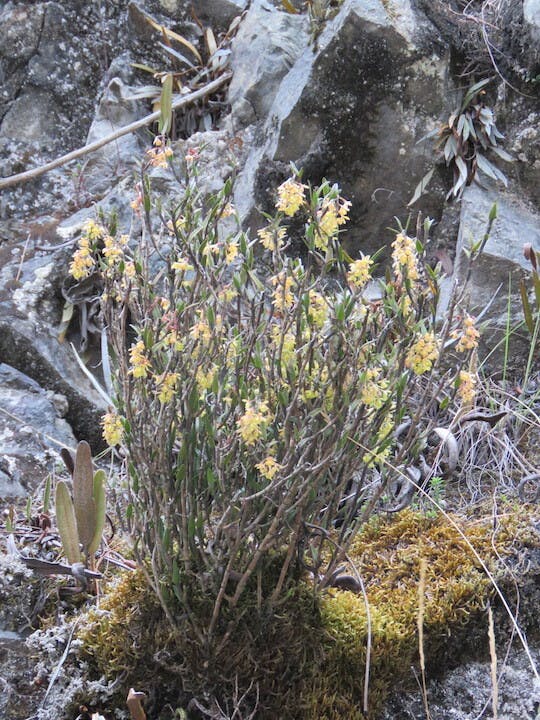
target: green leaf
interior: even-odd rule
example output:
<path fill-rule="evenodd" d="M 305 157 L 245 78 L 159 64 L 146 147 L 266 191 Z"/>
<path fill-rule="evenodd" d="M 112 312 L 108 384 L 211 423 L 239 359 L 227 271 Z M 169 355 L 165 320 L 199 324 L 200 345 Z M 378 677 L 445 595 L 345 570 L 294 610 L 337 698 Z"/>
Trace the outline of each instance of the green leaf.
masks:
<path fill-rule="evenodd" d="M 424 176 L 421 180 L 416 187 L 411 200 L 407 203 L 407 207 L 413 205 L 425 192 L 429 183 L 430 182 L 436 168 L 431 168 Z"/>
<path fill-rule="evenodd" d="M 81 555 L 79 545 L 79 538 L 73 502 L 67 486 L 64 481 L 58 481 L 56 488 L 55 500 L 56 514 L 56 520 L 64 552 L 70 564 L 81 562 Z"/>
<path fill-rule="evenodd" d="M 85 552 L 88 556 L 88 549 L 94 537 L 96 526 L 96 509 L 93 496 L 94 488 L 94 477 L 90 445 L 85 441 L 80 441 L 77 447 L 73 477 L 73 501 L 79 538 Z"/>
<path fill-rule="evenodd" d="M 285 10 L 289 13 L 292 14 L 298 14 L 299 12 L 290 1 L 291 0 L 281 0 L 282 5 Z"/>
<path fill-rule="evenodd" d="M 523 279 L 520 282 L 520 292 L 523 310 L 524 314 L 525 322 L 529 331 L 532 335 L 534 332 L 534 322 L 531 308 L 530 303 L 528 297 L 526 285 Z"/>
<path fill-rule="evenodd" d="M 105 487 L 106 475 L 104 470 L 100 469 L 95 473 L 93 483 L 93 497 L 95 509 L 95 525 L 94 536 L 88 547 L 88 555 L 92 555 L 96 553 L 101 543 L 106 517 L 106 498 Z"/>
<path fill-rule="evenodd" d="M 487 78 L 480 81 L 471 86 L 465 95 L 463 99 L 461 107 L 459 112 L 462 112 L 470 105 L 472 101 L 476 96 L 485 86 L 491 82 L 492 78 Z"/>
<path fill-rule="evenodd" d="M 51 477 L 50 475 L 46 478 L 44 490 L 43 505 L 43 513 L 48 515 L 50 507 L 51 489 Z"/>
<path fill-rule="evenodd" d="M 164 77 L 160 99 L 160 109 L 159 132 L 162 134 L 167 134 L 170 130 L 172 126 L 172 101 L 173 79 L 173 75 L 169 73 Z"/>
<path fill-rule="evenodd" d="M 71 322 L 73 316 L 74 310 L 74 304 L 68 301 L 66 301 L 63 308 L 62 316 L 58 332 L 58 336 L 57 338 L 60 343 L 64 342 L 66 334 Z"/>

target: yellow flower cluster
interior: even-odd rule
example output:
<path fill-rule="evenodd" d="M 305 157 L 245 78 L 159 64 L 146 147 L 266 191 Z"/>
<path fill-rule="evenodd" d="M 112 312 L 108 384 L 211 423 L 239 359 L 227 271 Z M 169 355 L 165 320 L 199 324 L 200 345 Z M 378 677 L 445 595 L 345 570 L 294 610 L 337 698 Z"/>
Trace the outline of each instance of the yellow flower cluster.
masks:
<path fill-rule="evenodd" d="M 280 185 L 278 189 L 278 200 L 276 204 L 276 209 L 281 212 L 290 217 L 294 216 L 304 203 L 304 198 L 305 186 L 293 178 L 290 178 Z"/>
<path fill-rule="evenodd" d="M 423 334 L 419 337 L 410 349 L 407 355 L 405 362 L 406 367 L 411 368 L 416 375 L 420 375 L 431 370 L 433 363 L 438 359 L 438 348 L 434 333 L 431 331 Z"/>
<path fill-rule="evenodd" d="M 388 441 L 388 436 L 393 432 L 395 423 L 393 412 L 389 412 L 384 418 L 377 433 L 374 444 L 374 449 L 369 451 L 364 454 L 363 459 L 364 463 L 369 467 L 382 464 L 387 458 L 391 452 L 392 448 L 392 443 L 388 443 L 386 447 L 381 447 L 384 441 Z"/>
<path fill-rule="evenodd" d="M 220 219 L 225 219 L 231 216 L 235 213 L 235 209 L 233 204 L 231 202 L 227 202 L 220 214 Z"/>
<path fill-rule="evenodd" d="M 294 297 L 292 290 L 294 284 L 294 280 L 284 269 L 281 273 L 271 278 L 271 282 L 275 289 L 273 293 L 273 304 L 276 310 L 281 311 L 285 310 L 291 306 L 294 302 Z"/>
<path fill-rule="evenodd" d="M 296 353 L 296 339 L 294 333 L 290 332 L 283 333 L 280 325 L 276 324 L 272 326 L 271 332 L 271 336 L 276 348 L 277 353 L 281 353 L 281 368 L 283 372 L 290 367 L 295 367 L 297 362 Z"/>
<path fill-rule="evenodd" d="M 205 370 L 198 368 L 196 375 L 197 384 L 200 391 L 206 391 L 210 390 L 214 382 L 214 380 L 218 370 L 217 366 L 214 363 L 209 369 Z"/>
<path fill-rule="evenodd" d="M 380 378 L 380 372 L 372 367 L 366 371 L 360 394 L 361 401 L 366 405 L 375 409 L 380 409 L 388 399 L 389 395 L 388 386 L 388 381 Z"/>
<path fill-rule="evenodd" d="M 89 238 L 83 235 L 78 242 L 78 248 L 74 254 L 69 267 L 69 272 L 75 280 L 82 280 L 90 275 L 95 266 L 95 261 L 93 256 Z"/>
<path fill-rule="evenodd" d="M 309 298 L 308 320 L 318 329 L 322 328 L 327 319 L 329 308 L 328 303 L 325 299 L 322 294 L 314 290 L 310 290 L 308 294 Z"/>
<path fill-rule="evenodd" d="M 265 429 L 270 419 L 268 415 L 268 406 L 264 401 L 257 404 L 253 401 L 247 401 L 245 412 L 237 421 L 237 431 L 243 441 L 247 446 L 252 445 L 262 438 Z"/>
<path fill-rule="evenodd" d="M 393 265 L 393 269 L 396 279 L 401 282 L 404 276 L 411 281 L 416 281 L 420 278 L 418 255 L 416 249 L 415 240 L 402 233 L 398 233 L 392 245 L 393 250 L 392 255 Z"/>
<path fill-rule="evenodd" d="M 179 258 L 171 264 L 171 268 L 177 273 L 181 274 L 193 271 L 193 266 L 184 258 Z"/>
<path fill-rule="evenodd" d="M 370 279 L 373 262 L 371 256 L 362 254 L 361 258 L 352 262 L 347 276 L 349 284 L 355 288 L 362 288 Z"/>
<path fill-rule="evenodd" d="M 159 389 L 158 396 L 159 401 L 163 404 L 169 403 L 173 398 L 176 388 L 178 380 L 178 374 L 176 373 L 168 372 L 155 378 Z"/>
<path fill-rule="evenodd" d="M 255 466 L 256 468 L 264 478 L 270 481 L 275 477 L 277 473 L 281 470 L 282 466 L 277 462 L 275 458 L 271 456 L 267 456 L 267 457 Z"/>
<path fill-rule="evenodd" d="M 476 383 L 476 378 L 474 374 L 470 372 L 461 370 L 459 373 L 458 379 L 459 383 L 457 392 L 462 404 L 465 406 L 472 406 L 475 398 L 476 390 L 475 391 Z"/>
<path fill-rule="evenodd" d="M 258 236 L 260 241 L 264 248 L 272 252 L 281 249 L 283 245 L 283 241 L 286 235 L 286 229 L 281 227 L 277 228 L 268 227 L 258 230 Z"/>
<path fill-rule="evenodd" d="M 476 349 L 478 345 L 478 341 L 480 334 L 475 325 L 475 319 L 466 313 L 463 322 L 463 330 L 456 347 L 457 352 L 464 352 Z M 458 333 L 454 333 L 453 336 L 457 337 Z"/>
<path fill-rule="evenodd" d="M 96 243 L 100 241 L 106 234 L 104 228 L 93 220 L 89 220 L 85 225 L 78 243 L 78 247 L 69 266 L 69 272 L 75 280 L 81 280 L 89 276 L 93 270 L 96 264 L 93 254 Z"/>
<path fill-rule="evenodd" d="M 225 245 L 225 260 L 227 264 L 231 263 L 235 260 L 238 255 L 239 251 L 239 245 L 237 240 L 229 240 Z"/>
<path fill-rule="evenodd" d="M 150 164 L 156 167 L 168 168 L 168 159 L 173 155 L 172 149 L 167 145 L 165 140 L 158 135 L 153 142 L 153 147 L 146 151 Z"/>
<path fill-rule="evenodd" d="M 315 242 L 315 246 L 321 250 L 325 250 L 329 240 L 337 234 L 340 227 L 346 223 L 349 218 L 348 214 L 351 204 L 350 202 L 342 198 L 332 199 L 324 198 L 322 206 L 317 212 L 318 225 Z"/>
<path fill-rule="evenodd" d="M 150 367 L 150 362 L 145 353 L 145 347 L 144 342 L 140 340 L 130 348 L 129 354 L 130 354 L 131 369 L 130 371 L 134 378 L 143 378 L 147 377 Z"/>
<path fill-rule="evenodd" d="M 102 431 L 105 441 L 111 448 L 121 443 L 123 436 L 123 428 L 122 419 L 116 412 L 108 412 L 103 417 L 101 422 L 103 430 Z"/>
<path fill-rule="evenodd" d="M 119 263 L 124 257 L 124 250 L 128 242 L 128 235 L 123 235 L 117 238 L 113 238 L 111 235 L 106 235 L 103 240 L 104 244 L 103 252 L 107 265 L 111 268 L 119 264 Z"/>

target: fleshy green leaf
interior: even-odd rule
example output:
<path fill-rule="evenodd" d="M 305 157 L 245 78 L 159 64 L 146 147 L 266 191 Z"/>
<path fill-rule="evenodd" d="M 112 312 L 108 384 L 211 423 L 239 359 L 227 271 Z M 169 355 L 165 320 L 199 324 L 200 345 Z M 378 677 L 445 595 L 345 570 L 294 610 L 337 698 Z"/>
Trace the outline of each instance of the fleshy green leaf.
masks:
<path fill-rule="evenodd" d="M 79 538 L 73 502 L 67 486 L 64 481 L 58 481 L 56 488 L 55 502 L 56 510 L 56 520 L 65 555 L 71 564 L 81 562 L 81 555 L 79 545 Z"/>

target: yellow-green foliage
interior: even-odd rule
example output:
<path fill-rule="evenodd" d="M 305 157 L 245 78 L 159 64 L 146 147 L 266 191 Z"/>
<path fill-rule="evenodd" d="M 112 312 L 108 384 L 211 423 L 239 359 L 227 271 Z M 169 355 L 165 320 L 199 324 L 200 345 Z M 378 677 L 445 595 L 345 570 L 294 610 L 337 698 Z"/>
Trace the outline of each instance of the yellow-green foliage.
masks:
<path fill-rule="evenodd" d="M 271 616 L 257 612 L 255 592 L 246 593 L 240 626 L 232 633 L 218 658 L 218 668 L 205 666 L 203 657 L 195 658 L 196 647 L 188 629 L 173 639 L 158 602 L 139 571 L 117 580 L 102 598 L 99 611 L 92 610 L 80 636 L 101 673 L 113 678 L 126 671 L 126 686 L 140 683 L 141 687 L 173 702 L 183 702 L 182 687 L 199 696 L 210 691 L 223 702 L 232 697 L 237 678 L 242 692 L 254 680 L 250 701 L 258 684 L 260 707 L 256 718 L 288 720 L 363 720 L 362 703 L 367 637 L 367 617 L 363 596 L 330 588 L 316 605 L 310 585 L 304 584 Z M 407 510 L 395 518 L 374 518 L 354 540 L 350 553 L 364 581 L 370 605 L 372 641 L 368 718 L 375 718 L 389 690 L 412 679 L 410 668 L 418 663 L 417 620 L 420 558 L 427 559 L 424 626 L 427 669 L 438 667 L 468 635 L 488 644 L 481 612 L 494 589 L 465 541 L 444 516 L 433 518 Z M 492 572 L 497 573 L 498 556 L 502 557 L 526 544 L 539 544 L 530 527 L 530 515 L 521 508 L 498 518 L 495 532 L 491 520 L 455 520 Z M 168 659 L 163 665 L 155 661 L 156 653 Z"/>
<path fill-rule="evenodd" d="M 421 557 L 427 560 L 424 627 L 427 662 L 440 667 L 438 656 L 452 652 L 466 633 L 476 632 L 481 639 L 485 634 L 483 620 L 475 627 L 468 624 L 475 619 L 495 590 L 465 541 L 444 517 L 431 518 L 406 510 L 395 519 L 373 519 L 354 541 L 350 553 L 365 584 L 370 607 L 372 642 L 368 718 L 374 718 L 389 689 L 399 682 L 412 679 L 411 666 L 418 664 L 417 618 L 418 614 L 418 588 Z M 357 720 L 365 718 L 361 712 L 367 641 L 367 617 L 364 597 L 346 591 L 330 590 L 321 600 L 321 617 L 327 654 L 324 666 L 305 684 L 304 695 L 308 707 L 302 720 L 332 720 L 345 717 Z M 529 533 L 527 520 L 520 520 L 517 512 L 500 518 L 495 532 L 490 518 L 486 521 L 457 522 L 485 563 L 493 572 L 497 558 L 510 552 L 516 539 L 521 543 Z"/>
<path fill-rule="evenodd" d="M 99 607 L 91 609 L 87 614 L 78 635 L 83 642 L 84 649 L 92 658 L 97 667 L 110 679 L 116 678 L 123 672 L 128 672 L 132 685 L 139 676 L 146 683 L 145 673 L 152 667 L 154 654 L 158 648 L 165 648 L 171 643 L 170 628 L 164 622 L 163 613 L 157 597 L 148 585 L 142 571 L 126 572 L 110 583 L 105 589 L 99 601 Z"/>

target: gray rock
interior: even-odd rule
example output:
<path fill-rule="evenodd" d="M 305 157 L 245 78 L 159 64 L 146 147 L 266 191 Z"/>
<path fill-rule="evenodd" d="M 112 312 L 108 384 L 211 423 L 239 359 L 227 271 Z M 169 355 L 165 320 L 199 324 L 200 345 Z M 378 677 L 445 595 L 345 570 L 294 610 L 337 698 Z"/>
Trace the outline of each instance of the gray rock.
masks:
<path fill-rule="evenodd" d="M 255 224 L 254 208 L 272 209 L 274 188 L 287 174 L 290 161 L 305 169 L 305 177 L 317 182 L 324 176 L 339 183 L 345 196 L 354 203 L 347 238 L 349 249 L 359 248 L 369 252 L 385 244 L 386 230 L 396 215 L 407 217 L 407 205 L 417 184 L 431 165 L 425 147 L 416 145 L 416 141 L 434 126 L 446 102 L 445 62 L 435 54 L 429 43 L 429 26 L 415 15 L 409 3 L 394 4 L 392 14 L 381 0 L 347 0 L 334 20 L 329 23 L 319 38 L 317 49 L 307 47 L 281 82 L 263 131 L 264 141 L 249 158 L 236 193 L 238 207 L 249 223 Z M 442 194 L 425 203 L 424 211 L 433 216 L 440 216 L 443 201 Z"/>
<path fill-rule="evenodd" d="M 47 392 L 34 381 L 6 364 L 0 362 L 0 413 L 2 417 L 0 425 L 0 498 L 23 496 L 35 489 L 50 471 L 59 450 L 62 446 L 75 447 L 76 442 L 70 427 L 61 414 L 67 409 L 66 399 L 51 392 Z"/>
<path fill-rule="evenodd" d="M 244 11 L 248 5 L 248 0 L 194 0 L 193 6 L 198 17 L 208 22 L 215 29 L 227 29 L 233 19 Z"/>
<path fill-rule="evenodd" d="M 102 444 L 99 420 L 106 404 L 80 369 L 69 342 L 59 343 L 58 329 L 62 312 L 63 302 L 61 287 L 67 273 L 71 248 L 67 247 L 53 253 L 36 249 L 33 243 L 28 243 L 25 256 L 21 256 L 20 249 L 11 245 L 0 246 L 0 361 L 14 367 L 34 379 L 40 386 L 65 396 L 68 402 L 67 418 L 79 438 L 87 439 L 97 450 Z"/>
<path fill-rule="evenodd" d="M 497 216 L 483 253 L 473 265 L 469 284 L 465 295 L 474 316 L 489 308 L 481 321 L 489 320 L 489 325 L 482 337 L 483 354 L 494 352 L 490 361 L 500 363 L 504 350 L 500 343 L 506 333 L 507 315 L 510 308 L 510 327 L 514 328 L 523 322 L 523 312 L 519 289 L 520 280 L 529 278 L 531 267 L 523 254 L 524 243 L 530 243 L 536 248 L 540 247 L 540 216 L 529 209 L 515 195 L 484 189 L 473 183 L 463 194 L 453 282 L 462 287 L 468 274 L 469 263 L 467 252 L 471 245 L 480 241 L 486 231 L 490 210 L 496 202 Z M 523 368 L 530 346 L 530 339 L 525 329 L 511 335 L 509 357 Z M 509 286 L 511 291 L 509 300 Z"/>
<path fill-rule="evenodd" d="M 540 40 L 540 0 L 524 0 L 523 5 L 523 13 L 525 22 L 529 25 L 532 33 L 536 40 Z"/>
<path fill-rule="evenodd" d="M 247 124 L 265 118 L 271 106 L 281 81 L 307 44 L 309 27 L 307 15 L 293 15 L 279 10 L 267 0 L 254 0 L 243 21 L 233 44 L 231 59 L 231 67 L 233 75 L 229 89 L 229 98 L 234 119 L 241 124 Z"/>
<path fill-rule="evenodd" d="M 85 190 L 92 196 L 104 194 L 117 180 L 131 173 L 142 154 L 142 148 L 135 134 L 127 134 L 89 155 L 84 163 L 84 176 Z M 119 77 L 112 77 L 101 97 L 87 137 L 87 144 L 100 140 L 124 126 L 133 122 L 145 114 L 140 102 L 132 99 L 135 89 L 127 84 Z"/>
<path fill-rule="evenodd" d="M 464 664 L 446 673 L 442 677 L 428 681 L 427 692 L 429 709 L 432 718 L 444 718 L 448 720 L 475 720 L 481 717 L 492 717 L 492 694 L 491 669 L 489 661 L 476 661 Z M 499 720 L 538 720 L 540 704 L 540 685 L 535 679 L 528 659 L 524 651 L 512 648 L 503 665 L 503 659 L 506 648 L 499 650 L 498 716 Z M 392 698 L 381 720 L 415 720 L 426 716 L 420 690 L 416 693 L 402 693 Z M 538 667 L 540 661 L 540 649 L 532 647 L 533 660 Z M 486 631 L 486 651 L 488 641 Z"/>
<path fill-rule="evenodd" d="M 34 142 L 45 146 L 47 142 L 56 138 L 60 121 L 57 105 L 52 95 L 43 90 L 35 88 L 30 88 L 26 92 L 16 99 L 4 117 L 0 127 L 0 134 L 9 139 L 26 142 Z"/>
<path fill-rule="evenodd" d="M 28 60 L 37 49 L 42 28 L 44 12 L 44 3 L 26 4 L 21 4 L 8 1 L 0 11 L 0 27 L 2 27 L 2 42 L 0 46 L 0 55 L 11 60 Z"/>

